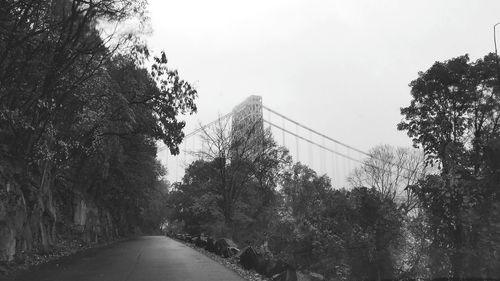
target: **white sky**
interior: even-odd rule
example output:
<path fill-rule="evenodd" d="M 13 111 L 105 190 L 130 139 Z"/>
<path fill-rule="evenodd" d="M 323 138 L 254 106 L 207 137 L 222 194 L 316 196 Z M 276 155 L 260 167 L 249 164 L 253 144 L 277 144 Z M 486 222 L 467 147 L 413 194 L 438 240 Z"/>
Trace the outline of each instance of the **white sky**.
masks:
<path fill-rule="evenodd" d="M 197 115 L 188 119 L 186 133 L 197 127 L 198 121 L 205 123 L 216 119 L 219 114 L 225 114 L 251 94 L 261 95 L 266 106 L 334 138 L 364 150 L 382 143 L 408 146 L 412 143 L 405 133 L 397 131 L 396 124 L 401 120 L 400 107 L 408 105 L 410 100 L 408 83 L 417 77 L 417 72 L 428 69 L 434 61 L 447 59 L 467 53 L 475 60 L 494 50 L 492 26 L 500 20 L 500 1 L 444 0 L 425 1 L 381 0 L 374 1 L 264 0 L 243 1 L 235 0 L 186 0 L 180 1 L 150 0 L 150 14 L 153 32 L 149 39 L 149 44 L 154 53 L 165 49 L 171 67 L 178 69 L 181 76 L 195 85 L 199 93 Z"/>

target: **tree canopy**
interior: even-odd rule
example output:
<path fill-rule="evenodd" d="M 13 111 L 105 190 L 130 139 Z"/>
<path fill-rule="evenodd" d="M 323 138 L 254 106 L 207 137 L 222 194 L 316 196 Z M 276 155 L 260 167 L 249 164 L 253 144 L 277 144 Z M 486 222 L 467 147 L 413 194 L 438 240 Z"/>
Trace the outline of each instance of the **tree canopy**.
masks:
<path fill-rule="evenodd" d="M 495 266 L 499 259 L 490 253 L 500 245 L 495 237 L 500 233 L 498 228 L 500 217 L 497 210 L 499 205 L 495 165 L 492 157 L 498 157 L 495 153 L 499 138 L 500 104 L 498 73 L 496 54 L 490 54 L 472 63 L 467 55 L 436 63 L 427 71 L 419 73 L 419 77 L 410 83 L 412 98 L 410 106 L 400 109 L 404 119 L 397 128 L 406 131 L 416 145 L 424 148 L 428 163 L 438 163 L 440 175 L 430 175 L 413 186 L 412 191 L 418 196 L 421 208 L 425 213 L 425 219 L 422 223 L 426 230 L 424 234 L 430 243 L 428 251 L 431 276 L 460 279 L 467 278 L 487 278 L 498 277 L 499 273 Z"/>
<path fill-rule="evenodd" d="M 0 9 L 0 205 L 16 202 L 16 222 L 9 217 L 7 227 L 12 230 L 16 253 L 21 254 L 35 248 L 50 248 L 62 233 L 72 232 L 78 223 L 83 223 L 83 232 L 98 236 L 125 234 L 139 230 L 150 231 L 158 228 L 164 214 L 163 206 L 169 186 L 162 180 L 166 172 L 156 159 L 156 141 L 163 141 L 173 154 L 177 154 L 183 137 L 184 122 L 179 120 L 179 115 L 195 113 L 197 91 L 174 70 L 167 66 L 166 54 L 162 52 L 158 57 L 151 57 L 138 28 L 137 33 L 108 32 L 104 26 L 127 25 L 130 21 L 147 24 L 146 1 L 112 0 L 89 1 L 69 0 L 55 0 L 45 1 L 23 0 L 19 1 L 1 1 Z M 0 259 L 12 259 L 14 254 L 1 252 Z M 79 216 L 88 220 L 78 221 Z M 76 212 L 88 212 L 80 216 Z"/>

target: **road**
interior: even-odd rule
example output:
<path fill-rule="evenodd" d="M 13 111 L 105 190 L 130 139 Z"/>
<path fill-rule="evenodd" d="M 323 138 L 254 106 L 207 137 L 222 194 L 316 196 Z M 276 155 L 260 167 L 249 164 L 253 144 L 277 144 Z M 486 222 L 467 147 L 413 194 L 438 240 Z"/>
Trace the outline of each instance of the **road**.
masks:
<path fill-rule="evenodd" d="M 174 240 L 161 236 L 145 236 L 135 239 L 79 254 L 42 266 L 16 276 L 11 280 L 24 281 L 32 280 L 41 281 L 172 281 L 206 280 L 229 281 L 243 281 L 237 274 L 202 254 Z"/>

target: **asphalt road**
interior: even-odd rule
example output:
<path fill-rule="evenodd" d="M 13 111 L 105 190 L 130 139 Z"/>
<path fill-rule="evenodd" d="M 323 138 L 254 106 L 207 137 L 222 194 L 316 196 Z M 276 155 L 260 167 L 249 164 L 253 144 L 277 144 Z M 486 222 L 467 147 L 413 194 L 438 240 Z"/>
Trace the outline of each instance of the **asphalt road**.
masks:
<path fill-rule="evenodd" d="M 10 280 L 26 281 L 30 280 L 43 281 L 147 281 L 185 281 L 196 280 L 239 281 L 243 280 L 236 273 L 198 252 L 178 242 L 164 236 L 145 236 L 136 239 L 118 243 L 111 246 L 82 253 L 42 266 L 16 276 Z"/>

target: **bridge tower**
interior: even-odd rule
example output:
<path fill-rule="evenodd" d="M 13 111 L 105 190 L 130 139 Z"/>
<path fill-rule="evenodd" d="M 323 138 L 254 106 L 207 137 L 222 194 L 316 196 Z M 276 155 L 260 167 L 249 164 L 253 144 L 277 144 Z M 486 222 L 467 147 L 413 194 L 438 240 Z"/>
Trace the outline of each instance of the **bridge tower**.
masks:
<path fill-rule="evenodd" d="M 241 103 L 233 108 L 231 115 L 232 115 L 231 126 L 231 136 L 230 134 L 232 150 L 231 153 L 231 158 L 235 159 L 243 156 L 248 159 L 253 159 L 262 153 L 262 138 L 264 134 L 264 127 L 263 112 L 262 97 L 254 95 L 247 98 Z"/>
<path fill-rule="evenodd" d="M 260 128 L 258 129 L 263 129 L 263 114 L 262 97 L 260 96 L 252 95 L 247 98 L 241 103 L 233 108 L 232 113 L 232 128 L 237 130 L 245 127 L 251 124 L 257 123 Z"/>

